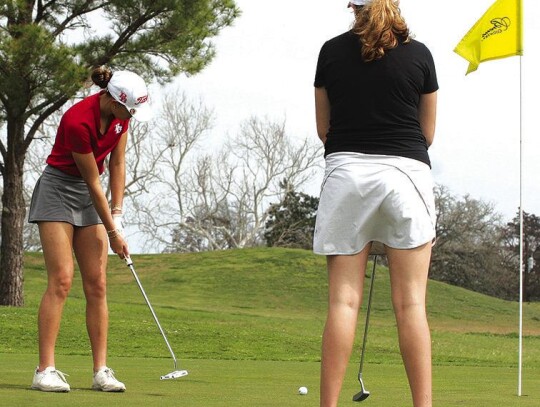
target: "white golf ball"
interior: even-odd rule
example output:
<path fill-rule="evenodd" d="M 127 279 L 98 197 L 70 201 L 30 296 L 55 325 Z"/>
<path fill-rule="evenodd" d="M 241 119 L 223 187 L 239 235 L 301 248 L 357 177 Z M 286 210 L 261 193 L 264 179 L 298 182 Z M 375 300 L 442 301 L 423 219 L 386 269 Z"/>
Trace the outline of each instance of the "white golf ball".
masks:
<path fill-rule="evenodd" d="M 298 389 L 298 393 L 301 395 L 305 395 L 309 392 L 308 391 L 307 387 L 303 386 Z"/>

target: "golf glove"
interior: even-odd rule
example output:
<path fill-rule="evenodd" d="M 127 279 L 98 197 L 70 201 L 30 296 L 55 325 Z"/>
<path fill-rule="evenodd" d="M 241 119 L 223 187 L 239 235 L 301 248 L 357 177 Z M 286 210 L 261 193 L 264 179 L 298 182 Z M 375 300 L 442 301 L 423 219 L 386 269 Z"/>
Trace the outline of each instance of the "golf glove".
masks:
<path fill-rule="evenodd" d="M 114 214 L 112 215 L 115 226 L 115 228 L 118 232 L 118 233 L 122 235 L 123 238 L 124 234 L 124 230 L 123 219 L 123 215 L 121 214 Z"/>

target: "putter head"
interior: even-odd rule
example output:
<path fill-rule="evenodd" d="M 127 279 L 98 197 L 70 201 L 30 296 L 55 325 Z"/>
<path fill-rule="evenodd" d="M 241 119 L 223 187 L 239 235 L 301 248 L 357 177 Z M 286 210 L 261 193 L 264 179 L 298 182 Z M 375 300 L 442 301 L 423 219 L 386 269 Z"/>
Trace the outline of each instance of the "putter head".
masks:
<path fill-rule="evenodd" d="M 165 380 L 176 379 L 185 376 L 189 375 L 188 374 L 187 370 L 177 370 L 162 376 L 160 376 L 160 380 Z"/>
<path fill-rule="evenodd" d="M 361 386 L 361 390 L 360 392 L 353 396 L 353 401 L 358 402 L 360 402 L 368 398 L 370 394 L 370 392 L 369 391 L 365 389 L 363 381 L 360 375 L 359 378 L 359 382 Z"/>
<path fill-rule="evenodd" d="M 362 391 L 353 396 L 353 401 L 356 402 L 360 402 L 368 398 L 370 394 L 369 391 L 362 389 Z"/>

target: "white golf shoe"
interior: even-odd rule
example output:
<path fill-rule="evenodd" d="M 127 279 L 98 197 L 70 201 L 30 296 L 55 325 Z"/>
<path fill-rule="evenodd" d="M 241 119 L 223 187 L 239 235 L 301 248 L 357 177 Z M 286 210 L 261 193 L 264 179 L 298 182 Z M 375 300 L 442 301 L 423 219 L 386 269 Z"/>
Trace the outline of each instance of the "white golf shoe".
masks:
<path fill-rule="evenodd" d="M 97 390 L 108 392 L 123 392 L 127 389 L 124 384 L 115 378 L 113 370 L 105 366 L 105 367 L 100 368 L 98 372 L 94 373 L 93 384 L 92 389 Z"/>
<path fill-rule="evenodd" d="M 55 367 L 50 366 L 41 372 L 38 372 L 38 368 L 36 368 L 31 388 L 47 392 L 70 392 L 70 386 L 67 382 L 65 378 L 65 374 L 55 369 Z"/>

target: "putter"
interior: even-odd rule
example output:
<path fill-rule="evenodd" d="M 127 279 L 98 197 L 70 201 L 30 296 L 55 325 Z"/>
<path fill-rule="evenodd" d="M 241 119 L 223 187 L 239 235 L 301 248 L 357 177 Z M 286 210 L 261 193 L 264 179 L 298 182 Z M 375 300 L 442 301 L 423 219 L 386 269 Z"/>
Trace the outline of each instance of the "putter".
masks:
<path fill-rule="evenodd" d="M 150 302 L 144 290 L 136 272 L 131 259 L 130 256 L 126 256 L 124 259 L 127 265 L 130 269 L 145 300 L 159 329 L 162 336 L 174 361 L 174 371 L 162 376 L 160 376 L 160 380 L 164 380 L 175 379 L 188 375 L 187 370 L 177 370 L 177 360 L 173 351 L 165 334 Z"/>
<path fill-rule="evenodd" d="M 363 341 L 361 357 L 358 378 L 361 387 L 361 391 L 353 396 L 352 400 L 356 402 L 360 402 L 368 398 L 371 393 L 365 388 L 362 377 L 363 369 L 364 358 L 366 346 L 369 321 L 372 297 L 373 290 L 375 277 L 375 273 L 377 260 L 378 255 L 384 254 L 384 246 L 377 242 L 373 242 L 371 247 L 370 254 L 374 255 L 373 266 L 373 270 L 372 270 L 370 287 L 366 314 L 366 318 Z"/>

